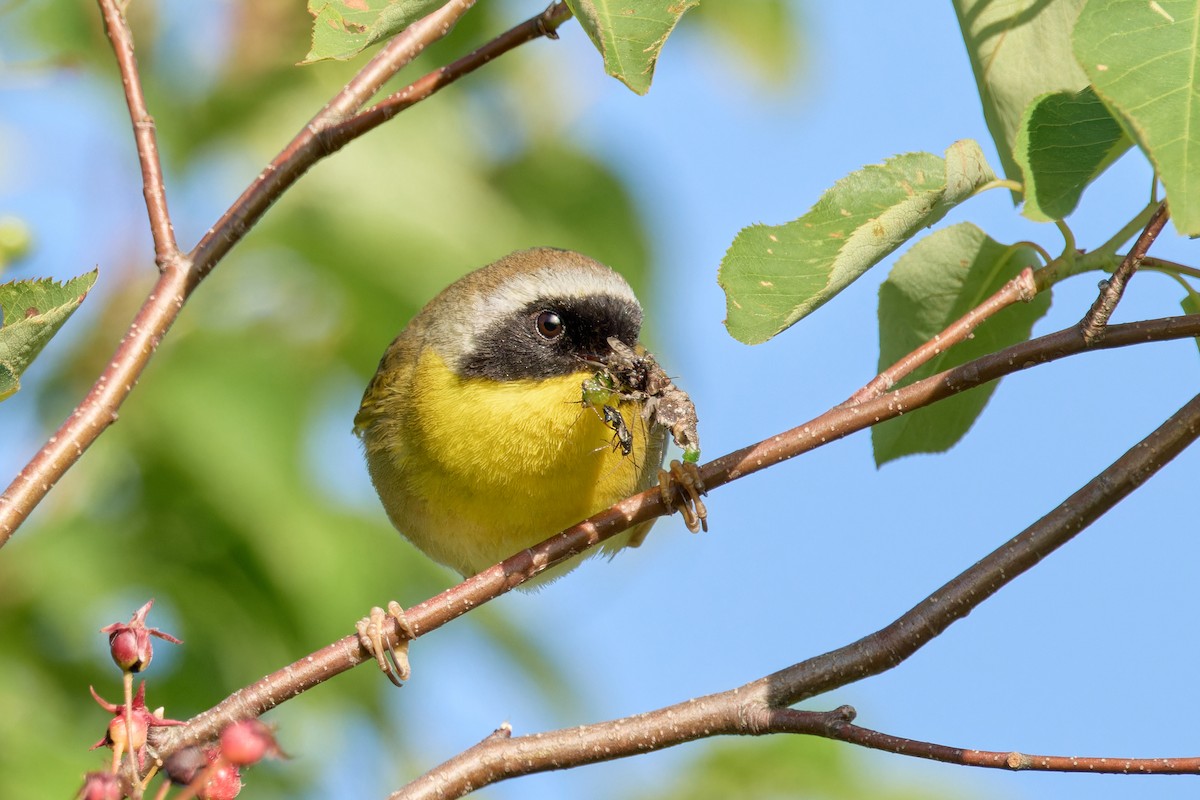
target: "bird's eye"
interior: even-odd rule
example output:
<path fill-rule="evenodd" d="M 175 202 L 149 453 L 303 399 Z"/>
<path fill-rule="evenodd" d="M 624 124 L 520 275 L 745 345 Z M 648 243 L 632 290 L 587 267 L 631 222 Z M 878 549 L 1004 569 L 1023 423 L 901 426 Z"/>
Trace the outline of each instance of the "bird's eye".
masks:
<path fill-rule="evenodd" d="M 536 318 L 536 325 L 538 333 L 543 337 L 547 339 L 554 339 L 562 335 L 564 328 L 562 321 L 558 314 L 552 311 L 541 311 Z"/>

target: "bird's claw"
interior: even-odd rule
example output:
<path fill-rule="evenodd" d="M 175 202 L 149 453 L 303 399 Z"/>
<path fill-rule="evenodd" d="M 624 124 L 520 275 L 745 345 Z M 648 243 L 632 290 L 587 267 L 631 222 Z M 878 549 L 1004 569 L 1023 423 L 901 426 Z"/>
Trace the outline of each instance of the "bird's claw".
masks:
<path fill-rule="evenodd" d="M 415 636 L 415 632 L 405 615 L 403 608 L 396 601 L 390 601 L 386 611 L 379 607 L 373 607 L 368 616 L 358 621 L 356 629 L 360 644 L 373 655 L 381 670 L 393 684 L 399 687 L 411 674 L 408 652 L 410 642 Z M 399 641 L 394 643 L 384 634 L 389 618 L 394 620 L 401 637 Z"/>
<path fill-rule="evenodd" d="M 674 459 L 669 466 L 669 470 L 659 469 L 659 482 L 662 499 L 667 506 L 673 510 L 679 510 L 689 531 L 695 533 L 701 530 L 707 531 L 707 510 L 701 498 L 706 492 L 697 464 L 691 462 L 683 463 Z"/>

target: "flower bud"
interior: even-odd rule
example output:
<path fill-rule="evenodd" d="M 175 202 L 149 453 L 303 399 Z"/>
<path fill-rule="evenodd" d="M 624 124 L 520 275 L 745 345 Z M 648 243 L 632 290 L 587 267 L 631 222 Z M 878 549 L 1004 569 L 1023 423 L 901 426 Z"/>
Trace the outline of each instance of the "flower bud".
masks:
<path fill-rule="evenodd" d="M 220 737 L 220 751 L 225 760 L 233 764 L 243 766 L 254 764 L 268 756 L 281 758 L 282 754 L 275 740 L 270 727 L 257 719 L 250 719 L 237 722 L 225 728 Z"/>
<path fill-rule="evenodd" d="M 86 774 L 84 783 L 77 795 L 78 800 L 120 800 L 124 796 L 117 776 L 107 772 L 91 772 Z"/>
<path fill-rule="evenodd" d="M 154 600 L 150 600 L 133 614 L 129 623 L 114 623 L 101 629 L 101 633 L 109 633 L 110 652 L 114 661 L 123 671 L 135 673 L 140 672 L 148 666 L 153 657 L 152 636 L 180 645 L 182 641 L 157 629 L 145 627 L 146 618 Z"/>
<path fill-rule="evenodd" d="M 240 792 L 242 785 L 238 767 L 221 760 L 213 771 L 204 773 L 208 776 L 203 786 L 198 789 L 196 796 L 202 800 L 234 800 Z M 218 756 L 217 751 L 213 750 L 206 753 L 210 761 L 215 761 Z"/>

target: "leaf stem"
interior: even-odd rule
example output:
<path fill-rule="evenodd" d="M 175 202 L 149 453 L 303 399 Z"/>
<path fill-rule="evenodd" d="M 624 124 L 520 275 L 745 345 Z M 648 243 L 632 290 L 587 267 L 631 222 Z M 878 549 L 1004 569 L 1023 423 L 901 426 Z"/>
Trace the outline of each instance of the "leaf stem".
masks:
<path fill-rule="evenodd" d="M 1175 262 L 1149 256 L 1142 258 L 1142 268 L 1155 270 L 1167 274 L 1186 275 L 1200 280 L 1200 269 Z"/>
<path fill-rule="evenodd" d="M 990 190 L 1003 188 L 1023 196 L 1024 192 L 1024 187 L 1022 183 L 1009 179 L 1004 179 L 998 178 L 981 184 L 971 195 L 976 196 L 982 193 Z"/>
<path fill-rule="evenodd" d="M 1114 254 L 1125 243 L 1146 227 L 1161 205 L 1160 201 L 1152 200 L 1112 237 L 1093 252 L 1101 252 L 1109 254 Z"/>

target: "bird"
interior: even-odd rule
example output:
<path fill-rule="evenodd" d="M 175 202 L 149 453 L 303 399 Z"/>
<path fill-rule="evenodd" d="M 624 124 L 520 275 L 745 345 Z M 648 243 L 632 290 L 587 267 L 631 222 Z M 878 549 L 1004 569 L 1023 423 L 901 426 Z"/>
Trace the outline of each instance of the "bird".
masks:
<path fill-rule="evenodd" d="M 693 470 L 685 479 L 674 461 L 670 475 L 661 471 L 669 429 L 647 415 L 647 393 L 616 385 L 601 404 L 585 399 L 586 383 L 601 374 L 613 351 L 645 353 L 639 343 L 644 311 L 627 281 L 616 271 L 585 255 L 564 249 L 540 247 L 514 252 L 455 281 L 420 309 L 385 350 L 354 419 L 354 431 L 361 440 L 369 475 L 391 522 L 406 539 L 429 557 L 467 578 L 660 481 L 667 502 L 704 513 L 697 495 L 704 490 Z M 412 632 L 399 605 L 391 602 L 386 613 L 378 607 L 358 625 L 359 639 L 395 684 L 408 677 L 406 646 Z M 641 544 L 654 519 L 606 541 L 599 550 L 609 554 Z M 391 615 L 405 638 L 398 652 L 388 644 L 392 665 L 385 660 L 381 627 Z M 597 549 L 550 569 L 550 578 L 560 577 Z M 671 495 L 668 486 L 672 474 L 682 482 L 687 495 Z"/>

